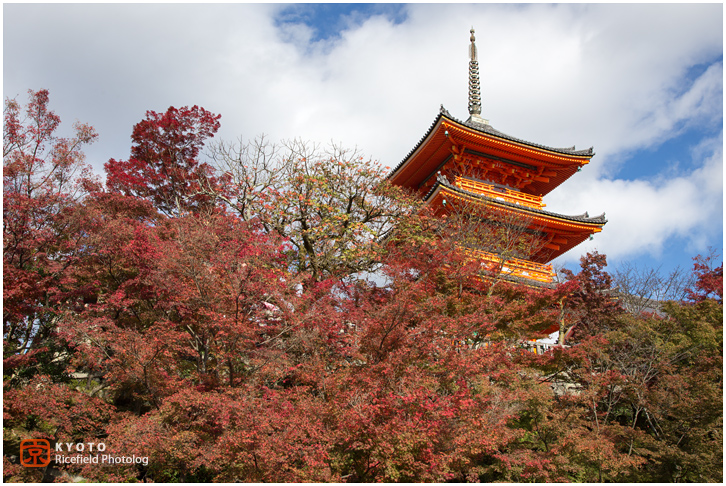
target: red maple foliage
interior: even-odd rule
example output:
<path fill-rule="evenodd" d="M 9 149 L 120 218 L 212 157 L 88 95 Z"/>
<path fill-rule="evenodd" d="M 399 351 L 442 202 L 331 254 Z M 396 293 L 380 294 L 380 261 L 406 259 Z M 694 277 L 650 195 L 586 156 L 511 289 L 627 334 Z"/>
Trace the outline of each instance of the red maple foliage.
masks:
<path fill-rule="evenodd" d="M 721 304 L 723 300 L 723 262 L 719 267 L 714 267 L 715 261 L 714 256 L 705 256 L 699 255 L 694 258 L 694 266 L 693 270 L 696 277 L 696 281 L 691 289 L 687 289 L 687 297 L 692 301 L 697 302 L 701 302 L 708 298 L 716 298 Z"/>
<path fill-rule="evenodd" d="M 148 199 L 161 211 L 168 215 L 178 214 L 182 211 L 194 210 L 209 203 L 209 198 L 200 191 L 199 180 L 210 178 L 212 170 L 208 164 L 198 161 L 199 153 L 206 140 L 214 136 L 220 126 L 219 119 L 222 115 L 214 115 L 203 108 L 196 106 L 179 108 L 171 107 L 163 114 L 148 110 L 145 119 L 135 125 L 131 137 L 133 143 L 130 157 L 127 161 L 111 159 L 105 165 L 108 187 L 112 190 L 121 192 L 125 194 Z"/>
<path fill-rule="evenodd" d="M 614 300 L 604 254 L 584 255 L 579 272 L 555 288 L 534 288 L 488 277 L 460 245 L 467 235 L 454 235 L 447 223 L 392 192 L 377 193 L 378 171 L 362 169 L 361 160 L 296 162 L 289 175 L 238 192 L 213 190 L 208 166 L 199 160 L 201 145 L 218 130 L 218 117 L 196 107 L 149 115 L 136 128 L 130 161 L 108 163 L 109 192 L 97 184 L 81 185 L 68 171 L 82 162 L 81 153 L 51 137 L 57 120 L 47 109 L 47 92 L 31 103 L 30 119 L 41 128 L 35 135 L 17 119 L 18 106 L 6 103 L 6 137 L 15 144 L 5 157 L 4 479 L 28 481 L 67 479 L 70 473 L 94 481 L 266 482 L 621 481 L 722 480 L 722 268 L 698 259 L 692 303 L 663 303 L 660 315 L 627 314 Z M 21 438 L 43 438 L 52 442 L 104 442 L 110 455 L 148 457 L 147 463 L 108 465 L 55 464 L 44 470 L 17 465 Z M 527 351 L 526 342 L 575 325 L 577 332 L 542 355 Z M 47 159 L 28 158 L 30 145 L 56 148 Z M 89 191 L 77 198 L 71 188 Z M 263 196 L 261 186 L 278 191 Z"/>
<path fill-rule="evenodd" d="M 55 134 L 61 119 L 49 109 L 49 95 L 47 90 L 29 91 L 30 100 L 23 118 L 20 105 L 14 100 L 6 100 L 4 113 L 3 224 L 3 311 L 4 363 L 6 371 L 34 363 L 40 351 L 47 351 L 47 339 L 54 330 L 63 296 L 73 284 L 67 278 L 70 259 L 78 250 L 78 228 L 71 216 L 72 211 L 83 192 L 82 178 L 89 176 L 90 170 L 84 163 L 82 147 L 94 141 L 96 134 L 90 126 L 77 123 L 73 138 L 62 138 Z"/>

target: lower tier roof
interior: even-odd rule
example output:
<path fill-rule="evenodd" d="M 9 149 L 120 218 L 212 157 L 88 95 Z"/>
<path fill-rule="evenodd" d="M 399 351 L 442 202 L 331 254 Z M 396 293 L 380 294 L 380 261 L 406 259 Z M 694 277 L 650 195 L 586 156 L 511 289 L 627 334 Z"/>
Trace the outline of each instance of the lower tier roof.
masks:
<path fill-rule="evenodd" d="M 531 261 L 542 263 L 548 262 L 581 243 L 593 234 L 599 232 L 607 221 L 604 213 L 594 217 L 590 217 L 587 212 L 580 215 L 565 215 L 553 212 L 515 204 L 465 190 L 451 184 L 445 177 L 438 175 L 436 183 L 423 198 L 428 203 L 443 207 L 447 193 L 452 199 L 460 199 L 477 204 L 489 206 L 508 212 L 514 212 L 531 219 L 531 225 L 534 230 L 542 234 L 546 245 L 530 257 Z"/>

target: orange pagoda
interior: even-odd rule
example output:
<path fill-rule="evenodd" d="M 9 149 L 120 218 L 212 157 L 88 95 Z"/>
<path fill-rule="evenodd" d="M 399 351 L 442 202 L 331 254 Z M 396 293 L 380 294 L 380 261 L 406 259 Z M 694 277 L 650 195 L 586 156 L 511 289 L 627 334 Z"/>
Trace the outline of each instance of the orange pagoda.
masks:
<path fill-rule="evenodd" d="M 518 238 L 526 239 L 528 243 L 516 245 L 517 252 L 504 251 L 495 242 L 485 242 L 481 245 L 466 245 L 468 253 L 482 261 L 482 265 L 512 280 L 534 285 L 547 285 L 553 281 L 554 273 L 549 262 L 600 231 L 607 221 L 604 214 L 591 218 L 587 213 L 570 216 L 543 210 L 543 197 L 581 169 L 594 155 L 593 149 L 553 148 L 519 139 L 496 130 L 482 117 L 479 72 L 474 33 L 472 28 L 469 58 L 469 117 L 465 122 L 453 118 L 443 106 L 427 133 L 387 178 L 393 183 L 417 192 L 440 215 L 462 212 L 485 215 L 477 218 L 484 227 L 496 231 L 507 225 L 520 227 Z"/>

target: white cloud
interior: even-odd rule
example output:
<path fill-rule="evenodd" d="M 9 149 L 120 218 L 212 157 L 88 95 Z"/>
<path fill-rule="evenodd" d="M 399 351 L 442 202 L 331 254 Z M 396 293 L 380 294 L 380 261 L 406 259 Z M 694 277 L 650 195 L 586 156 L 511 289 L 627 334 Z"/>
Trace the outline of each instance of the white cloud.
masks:
<path fill-rule="evenodd" d="M 713 239 L 708 218 L 722 217 L 722 151 L 711 148 L 695 159 L 697 170 L 659 181 L 660 167 L 653 167 L 648 180 L 617 180 L 618 170 L 632 153 L 670 139 L 687 127 L 708 126 L 711 136 L 722 123 L 723 6 L 718 4 L 567 5 L 407 4 L 405 21 L 396 23 L 381 15 L 362 20 L 354 16 L 339 37 L 313 43 L 313 31 L 307 26 L 276 21 L 284 6 L 263 4 L 171 5 L 20 5 L 4 5 L 4 95 L 23 97 L 26 89 L 50 88 L 52 106 L 67 123 L 79 118 L 96 126 L 102 140 L 87 152 L 99 172 L 106 159 L 128 157 L 131 128 L 149 110 L 164 111 L 168 106 L 199 105 L 223 115 L 220 136 L 227 140 L 266 133 L 273 139 L 300 137 L 324 143 L 333 140 L 358 149 L 394 167 L 425 133 L 443 103 L 455 117 L 466 118 L 469 27 L 476 27 L 482 83 L 483 113 L 499 131 L 549 146 L 595 146 L 597 154 L 590 165 L 549 196 L 549 209 L 569 213 L 606 211 L 610 221 L 594 241 L 575 249 L 578 254 L 594 243 L 607 254 L 625 256 L 659 251 L 667 237 L 684 236 L 696 246 Z"/>
<path fill-rule="evenodd" d="M 684 239 L 687 243 L 685 250 L 689 256 L 704 252 L 709 243 L 718 242 L 723 230 L 723 142 L 722 135 L 716 138 L 703 140 L 692 152 L 700 167 L 689 174 L 672 178 L 659 178 L 654 181 L 588 178 L 580 184 L 571 184 L 567 191 L 555 191 L 548 197 L 549 209 L 565 212 L 564 207 L 590 207 L 607 208 L 606 215 L 609 220 L 602 233 L 597 234 L 593 240 L 583 243 L 561 259 L 567 261 L 574 261 L 584 252 L 596 249 L 614 259 L 630 258 L 647 253 L 658 257 L 667 238 L 678 237 Z"/>

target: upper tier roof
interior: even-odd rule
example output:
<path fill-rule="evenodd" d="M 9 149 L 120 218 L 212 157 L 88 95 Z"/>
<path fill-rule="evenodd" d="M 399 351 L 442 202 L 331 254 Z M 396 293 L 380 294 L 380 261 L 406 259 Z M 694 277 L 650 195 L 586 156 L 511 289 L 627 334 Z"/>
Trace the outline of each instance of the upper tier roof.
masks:
<path fill-rule="evenodd" d="M 540 195 L 545 195 L 570 177 L 594 155 L 593 148 L 578 150 L 574 147 L 564 148 L 556 148 L 530 142 L 500 132 L 487 123 L 480 123 L 471 118 L 466 121 L 457 120 L 442 106 L 438 115 L 428 130 L 416 145 L 387 177 L 394 183 L 417 190 L 449 161 L 453 152 L 462 148 L 479 158 L 495 160 L 533 173 L 537 181 L 528 183 L 528 188 L 519 188 L 524 192 Z M 543 171 L 547 172 L 546 176 L 541 175 Z"/>
<path fill-rule="evenodd" d="M 594 146 L 587 149 L 576 150 L 575 146 L 567 148 L 555 148 L 527 141 L 511 136 L 493 128 L 490 124 L 477 123 L 476 121 L 468 120 L 463 122 L 458 120 L 453 117 L 444 109 L 443 110 L 449 119 L 453 120 L 476 130 L 515 142 L 549 151 L 570 155 L 578 155 L 591 157 L 594 156 Z"/>

